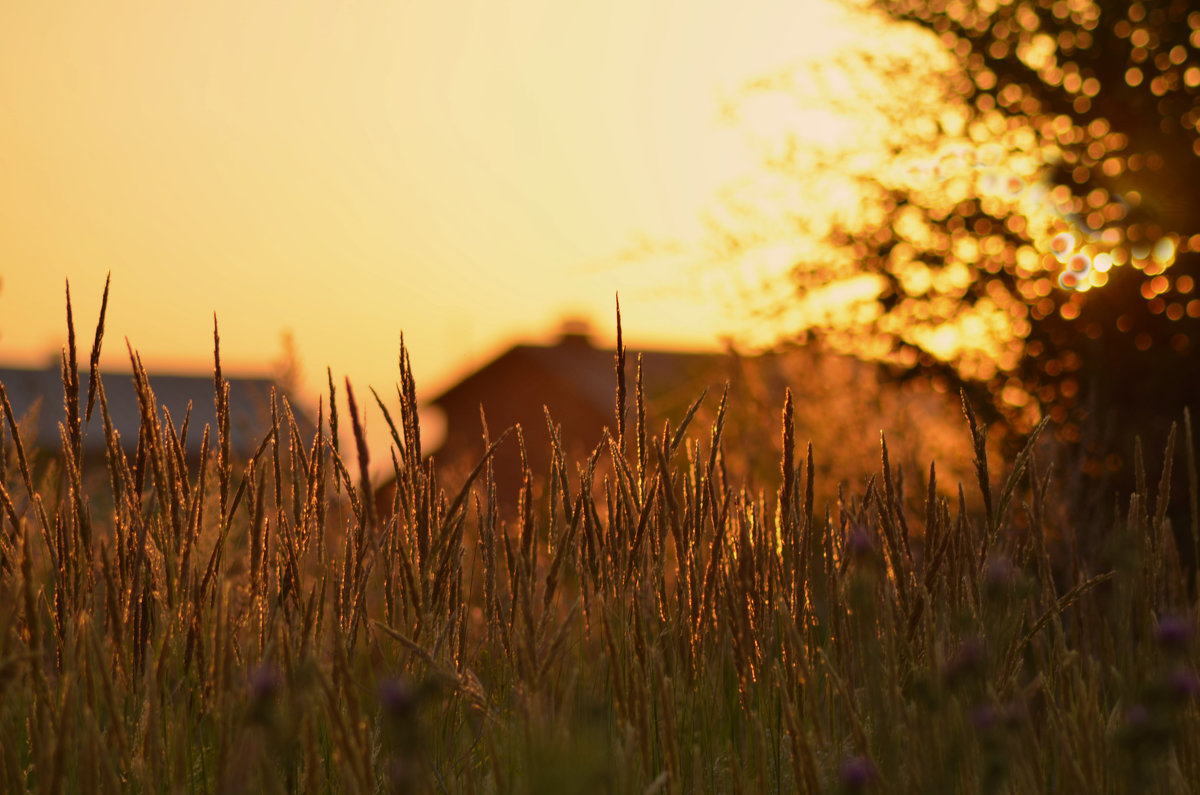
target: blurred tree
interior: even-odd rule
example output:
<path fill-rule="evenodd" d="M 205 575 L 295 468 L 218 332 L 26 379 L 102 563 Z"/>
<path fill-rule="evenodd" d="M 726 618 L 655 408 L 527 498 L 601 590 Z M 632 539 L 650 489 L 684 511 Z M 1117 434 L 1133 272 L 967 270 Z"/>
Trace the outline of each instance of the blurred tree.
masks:
<path fill-rule="evenodd" d="M 1123 427 L 1159 430 L 1200 397 L 1197 333 L 1200 305 L 1193 291 L 1200 257 L 1200 137 L 1200 92 L 1200 9 L 1186 0 L 1139 2 L 1045 0 L 1018 2 L 964 2 L 956 0 L 875 0 L 875 4 L 893 17 L 927 27 L 957 56 L 964 79 L 956 81 L 976 119 L 989 123 L 999 112 L 1006 128 L 1034 130 L 1048 166 L 1043 177 L 1056 198 L 1051 208 L 1060 221 L 1051 231 L 1068 233 L 1091 263 L 1082 279 L 1067 275 L 1065 288 L 1052 277 L 1064 257 L 1045 253 L 1038 264 L 1048 273 L 1031 280 L 1019 267 L 994 273 L 1030 304 L 1030 328 L 1015 376 L 1057 419 L 1068 420 L 1067 410 L 1083 399 Z M 969 230 L 996 226 L 990 215 L 971 205 L 960 216 Z M 1085 290 L 1068 289 L 1077 280 Z M 1068 439 L 1076 432 L 1066 424 Z"/>
<path fill-rule="evenodd" d="M 795 247 L 786 254 L 793 292 L 785 314 L 800 336 L 817 335 L 841 349 L 891 363 L 899 378 L 933 377 L 943 386 L 962 389 L 1014 429 L 1024 429 L 1046 412 L 1055 419 L 1061 440 L 1083 443 L 1082 470 L 1093 477 L 1128 468 L 1118 456 L 1100 454 L 1112 445 L 1127 458 L 1135 432 L 1157 445 L 1185 406 L 1200 407 L 1200 157 L 1200 10 L 1188 1 L 1113 2 L 1109 0 L 866 0 L 872 9 L 932 33 L 951 64 L 883 56 L 864 50 L 816 68 L 852 76 L 881 74 L 888 90 L 866 95 L 877 122 L 857 132 L 873 140 L 809 158 L 790 133 L 780 132 L 764 152 L 768 172 L 781 180 L 810 181 L 813 167 L 855 186 L 858 213 L 835 217 L 821 230 L 826 249 Z M 746 232 L 744 208 L 716 221 L 718 255 L 743 257 L 767 236 Z M 824 107 L 865 114 L 864 94 L 826 81 L 810 92 Z M 766 97 L 795 93 L 797 71 L 751 84 L 739 98 L 738 112 Z"/>

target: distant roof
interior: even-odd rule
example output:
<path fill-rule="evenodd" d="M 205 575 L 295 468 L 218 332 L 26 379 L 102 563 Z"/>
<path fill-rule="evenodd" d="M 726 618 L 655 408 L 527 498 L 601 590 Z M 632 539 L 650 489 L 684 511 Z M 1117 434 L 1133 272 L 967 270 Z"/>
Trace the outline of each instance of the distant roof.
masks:
<path fill-rule="evenodd" d="M 0 381 L 4 386 L 15 415 L 20 422 L 32 411 L 37 411 L 36 439 L 22 438 L 24 444 L 58 450 L 61 445 L 58 423 L 63 419 L 64 394 L 60 368 L 56 366 L 40 370 L 0 368 Z M 149 375 L 149 383 L 156 400 L 160 420 L 164 419 L 163 406 L 168 410 L 176 431 L 180 430 L 190 405 L 189 428 L 185 444 L 185 454 L 199 457 L 205 424 L 210 425 L 210 440 L 216 440 L 213 376 L 209 375 Z M 245 456 L 252 455 L 265 434 L 269 422 L 271 389 L 282 392 L 271 378 L 254 377 L 250 378 L 226 378 L 230 386 L 230 432 L 233 452 Z M 136 450 L 141 420 L 132 374 L 107 372 L 101 375 L 112 421 L 127 453 Z M 102 418 L 97 401 L 91 420 L 84 428 L 84 454 L 102 454 L 105 449 Z M 80 371 L 80 414 L 85 413 L 89 378 L 87 369 Z M 305 433 L 311 428 L 311 423 L 296 406 L 292 405 L 298 424 Z"/>
<path fill-rule="evenodd" d="M 567 381 L 582 400 L 601 413 L 612 412 L 615 392 L 615 350 L 594 347 L 587 335 L 569 328 L 554 345 L 518 344 L 467 376 L 430 402 L 443 409 L 462 399 L 475 401 L 492 374 L 505 371 L 534 374 Z M 726 359 L 726 354 L 676 351 L 626 351 L 626 382 L 631 405 L 633 400 L 639 353 L 643 362 L 643 384 L 647 397 L 661 397 L 675 389 L 684 388 L 693 400 L 691 378 L 708 373 Z"/>

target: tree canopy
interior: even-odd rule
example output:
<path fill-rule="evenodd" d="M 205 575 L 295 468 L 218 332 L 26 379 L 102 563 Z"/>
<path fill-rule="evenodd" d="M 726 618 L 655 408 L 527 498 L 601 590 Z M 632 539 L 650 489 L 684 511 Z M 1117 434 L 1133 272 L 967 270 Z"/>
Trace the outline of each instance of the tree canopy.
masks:
<path fill-rule="evenodd" d="M 737 110 L 745 112 L 765 97 L 793 96 L 801 107 L 875 119 L 826 149 L 798 142 L 796 126 L 778 131 L 763 153 L 774 195 L 751 210 L 735 197 L 726 216 L 714 222 L 719 257 L 744 257 L 767 241 L 819 237 L 824 246 L 796 246 L 786 252 L 789 297 L 777 296 L 794 334 L 820 337 L 838 348 L 888 363 L 900 377 L 930 377 L 967 391 L 1018 430 L 1049 413 L 1067 442 L 1107 429 L 1146 433 L 1157 440 L 1185 406 L 1200 407 L 1200 215 L 1200 10 L 1192 2 L 1092 2 L 1088 0 L 868 0 L 875 12 L 924 32 L 933 56 L 915 58 L 861 48 L 834 62 L 787 70 L 746 87 Z M 790 190 L 827 197 L 834 183 L 850 186 L 858 212 L 824 217 L 824 225 L 814 231 L 810 212 L 779 198 Z M 1120 462 L 1097 457 L 1084 463 L 1097 473 Z M 884 90 L 856 91 L 873 80 Z"/>

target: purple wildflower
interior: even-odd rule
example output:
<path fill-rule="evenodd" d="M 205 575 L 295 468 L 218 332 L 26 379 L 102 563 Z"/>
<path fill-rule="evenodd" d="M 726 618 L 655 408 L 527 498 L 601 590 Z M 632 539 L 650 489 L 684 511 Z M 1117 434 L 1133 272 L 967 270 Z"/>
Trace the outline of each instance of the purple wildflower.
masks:
<path fill-rule="evenodd" d="M 1189 668 L 1181 666 L 1173 671 L 1168 677 L 1168 685 L 1170 690 L 1175 696 L 1185 699 L 1195 698 L 1200 692 L 1200 678 Z"/>
<path fill-rule="evenodd" d="M 953 682 L 981 671 L 985 660 L 985 650 L 982 641 L 974 636 L 969 636 L 963 640 L 947 662 L 944 671 L 944 675 L 948 681 Z"/>
<path fill-rule="evenodd" d="M 383 680 L 379 686 L 378 693 L 381 704 L 385 712 L 390 715 L 398 718 L 407 716 L 412 710 L 416 701 L 415 693 L 409 682 L 401 677 L 392 677 Z"/>
<path fill-rule="evenodd" d="M 1128 730 L 1138 730 L 1146 728 L 1150 722 L 1150 713 L 1146 706 L 1136 702 L 1125 710 L 1125 725 Z"/>
<path fill-rule="evenodd" d="M 1028 712 L 1026 704 L 1020 700 L 1013 700 L 1004 705 L 1001 711 L 1001 717 L 1007 728 L 1012 729 L 1016 728 L 1026 719 Z"/>
<path fill-rule="evenodd" d="M 995 706 L 989 703 L 981 703 L 972 708 L 969 715 L 969 721 L 976 731 L 983 733 L 989 732 L 997 727 L 999 720 L 999 714 Z"/>
<path fill-rule="evenodd" d="M 1160 619 L 1154 633 L 1155 640 L 1164 648 L 1174 651 L 1186 651 L 1194 632 L 1194 623 L 1191 619 L 1179 615 L 1169 614 Z"/>
<path fill-rule="evenodd" d="M 1014 584 L 1016 577 L 1016 568 L 1011 560 L 1005 555 L 993 555 L 988 558 L 984 565 L 983 576 L 985 587 L 988 591 L 994 594 L 1007 590 Z"/>
<path fill-rule="evenodd" d="M 855 560 L 862 560 L 872 557 L 874 553 L 874 547 L 870 533 L 865 528 L 856 527 L 847 534 L 845 545 L 846 550 L 851 558 Z"/>
<path fill-rule="evenodd" d="M 272 698 L 277 692 L 281 683 L 281 678 L 277 668 L 266 662 L 261 662 L 249 672 L 249 687 L 252 697 L 259 700 L 266 700 Z"/>
<path fill-rule="evenodd" d="M 877 770 L 868 757 L 856 755 L 846 758 L 839 767 L 839 778 L 844 788 L 849 791 L 857 791 L 863 789 L 877 778 Z"/>

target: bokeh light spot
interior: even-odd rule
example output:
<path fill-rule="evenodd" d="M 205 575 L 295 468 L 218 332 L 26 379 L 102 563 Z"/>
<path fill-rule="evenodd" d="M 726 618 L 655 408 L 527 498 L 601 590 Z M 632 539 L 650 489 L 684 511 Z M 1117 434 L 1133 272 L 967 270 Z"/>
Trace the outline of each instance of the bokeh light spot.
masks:
<path fill-rule="evenodd" d="M 1152 256 L 1157 262 L 1164 263 L 1170 263 L 1174 259 L 1176 248 L 1175 241 L 1168 237 L 1165 237 L 1158 240 L 1154 245 L 1152 252 Z"/>
<path fill-rule="evenodd" d="M 1081 252 L 1072 256 L 1067 265 L 1068 269 L 1080 278 L 1087 275 L 1090 271 L 1092 266 L 1091 258 L 1086 254 Z"/>
<path fill-rule="evenodd" d="M 1074 236 L 1070 233 L 1064 232 L 1057 235 L 1051 240 L 1050 247 L 1051 251 L 1060 262 L 1065 262 L 1068 258 L 1075 248 L 1076 242 Z"/>

